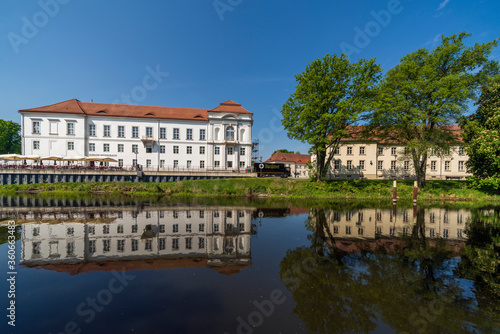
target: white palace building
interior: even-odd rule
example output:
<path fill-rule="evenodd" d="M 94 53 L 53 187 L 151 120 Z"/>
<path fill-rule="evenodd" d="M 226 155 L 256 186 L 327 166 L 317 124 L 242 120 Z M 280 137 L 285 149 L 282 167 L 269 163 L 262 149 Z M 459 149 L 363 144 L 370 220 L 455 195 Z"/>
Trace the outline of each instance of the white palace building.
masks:
<path fill-rule="evenodd" d="M 121 167 L 129 167 L 138 164 L 146 169 L 159 170 L 191 169 L 196 170 L 243 170 L 251 166 L 252 134 L 253 114 L 236 102 L 228 101 L 213 109 L 203 109 L 80 102 L 77 98 L 52 105 L 29 109 L 18 110 L 22 117 L 22 155 L 77 157 L 105 156 L 115 159 Z"/>

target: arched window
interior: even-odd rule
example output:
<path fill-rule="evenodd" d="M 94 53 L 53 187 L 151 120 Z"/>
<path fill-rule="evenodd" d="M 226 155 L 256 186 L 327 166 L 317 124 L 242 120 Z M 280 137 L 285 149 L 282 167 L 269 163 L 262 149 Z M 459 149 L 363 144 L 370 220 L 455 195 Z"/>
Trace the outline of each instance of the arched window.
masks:
<path fill-rule="evenodd" d="M 225 135 L 226 140 L 234 140 L 234 136 L 235 132 L 233 127 L 231 126 L 230 126 L 226 128 L 226 137 Z"/>

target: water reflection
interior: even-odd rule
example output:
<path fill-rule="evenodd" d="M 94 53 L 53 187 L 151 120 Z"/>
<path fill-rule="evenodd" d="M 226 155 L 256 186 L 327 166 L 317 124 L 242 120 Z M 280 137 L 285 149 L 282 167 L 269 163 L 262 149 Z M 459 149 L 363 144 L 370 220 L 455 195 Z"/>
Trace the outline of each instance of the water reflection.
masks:
<path fill-rule="evenodd" d="M 31 212 L 18 221 L 22 226 L 22 255 L 21 264 L 28 267 L 38 267 L 75 274 L 97 270 L 111 271 L 116 270 L 151 269 L 194 267 L 208 267 L 230 276 L 251 265 L 250 237 L 256 231 L 252 225 L 252 211 L 247 208 L 227 207 L 220 207 L 213 209 L 190 207 L 170 207 L 159 210 L 104 212 L 67 213 Z"/>

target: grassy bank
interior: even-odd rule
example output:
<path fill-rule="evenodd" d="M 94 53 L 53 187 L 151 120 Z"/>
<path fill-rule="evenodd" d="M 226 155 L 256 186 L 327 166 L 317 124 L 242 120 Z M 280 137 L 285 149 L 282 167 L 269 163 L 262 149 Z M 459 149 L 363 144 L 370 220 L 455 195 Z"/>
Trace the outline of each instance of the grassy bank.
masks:
<path fill-rule="evenodd" d="M 92 183 L 66 183 L 0 186 L 0 195 L 10 195 L 22 193 L 80 193 L 94 194 L 99 193 L 140 195 L 157 195 L 173 197 L 191 197 L 195 196 L 228 197 L 284 198 L 295 199 L 339 199 L 389 201 L 392 197 L 392 181 L 384 180 L 339 180 L 317 183 L 306 180 L 286 179 L 246 179 L 230 179 L 183 181 L 163 183 L 130 183 L 114 182 Z M 450 200 L 455 201 L 491 201 L 500 202 L 500 195 L 467 188 L 467 183 L 460 181 L 428 181 L 425 188 L 419 190 L 418 201 Z M 400 200 L 412 201 L 413 181 L 398 181 L 398 196 Z"/>

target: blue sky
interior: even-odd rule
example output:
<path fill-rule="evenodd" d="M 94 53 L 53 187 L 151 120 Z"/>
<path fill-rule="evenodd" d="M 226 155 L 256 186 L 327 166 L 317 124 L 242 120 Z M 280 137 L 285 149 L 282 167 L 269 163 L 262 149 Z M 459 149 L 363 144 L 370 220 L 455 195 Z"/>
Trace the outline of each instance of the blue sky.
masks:
<path fill-rule="evenodd" d="M 203 108 L 212 108 L 229 99 L 235 100 L 254 113 L 253 138 L 261 141 L 260 155 L 266 160 L 275 149 L 286 148 L 306 153 L 310 145 L 288 139 L 282 126 L 279 111 L 295 88 L 295 74 L 302 72 L 308 63 L 327 54 L 337 54 L 351 50 L 350 60 L 375 58 L 385 71 L 399 63 L 400 58 L 419 48 L 433 48 L 438 44 L 441 34 L 449 35 L 465 31 L 473 34 L 468 42 L 487 42 L 500 37 L 500 2 L 496 0 L 438 0 L 434 1 L 400 0 L 303 1 L 241 0 L 126 1 L 122 0 L 49 0 L 33 1 L 1 0 L 0 5 L 0 118 L 20 122 L 19 109 L 43 106 L 74 98 L 81 100 L 108 103 L 129 101 L 135 104 Z M 493 51 L 491 58 L 500 59 L 499 48 Z M 368 28 L 369 34 L 363 39 L 358 32 Z M 147 75 L 151 72 L 156 72 L 156 81 Z"/>

